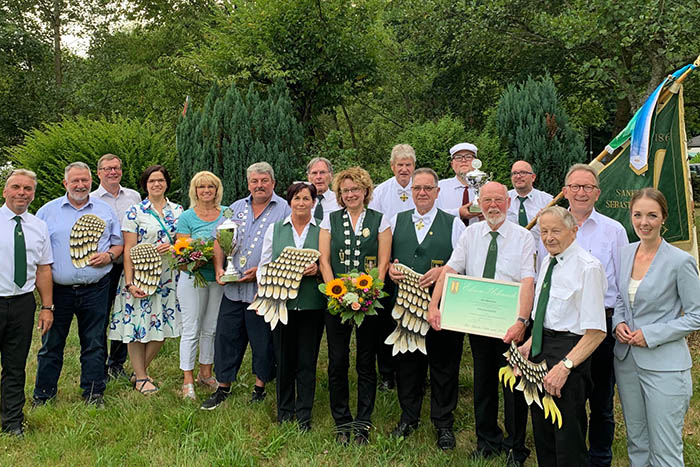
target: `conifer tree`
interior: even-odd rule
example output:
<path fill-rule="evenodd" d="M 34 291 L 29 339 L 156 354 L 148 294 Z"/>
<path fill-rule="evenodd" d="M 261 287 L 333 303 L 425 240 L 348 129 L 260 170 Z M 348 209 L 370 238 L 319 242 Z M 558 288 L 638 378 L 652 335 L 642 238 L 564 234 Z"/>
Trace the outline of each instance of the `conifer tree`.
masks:
<path fill-rule="evenodd" d="M 497 117 L 498 132 L 511 158 L 511 163 L 521 159 L 530 163 L 537 174 L 536 187 L 555 195 L 561 191 L 567 170 L 572 164 L 585 161 L 585 147 L 581 135 L 570 126 L 567 113 L 564 107 L 560 104 L 554 84 L 551 77 L 547 76 L 541 80 L 528 79 L 526 83 L 518 86 L 509 85 L 502 95 L 498 106 Z"/>

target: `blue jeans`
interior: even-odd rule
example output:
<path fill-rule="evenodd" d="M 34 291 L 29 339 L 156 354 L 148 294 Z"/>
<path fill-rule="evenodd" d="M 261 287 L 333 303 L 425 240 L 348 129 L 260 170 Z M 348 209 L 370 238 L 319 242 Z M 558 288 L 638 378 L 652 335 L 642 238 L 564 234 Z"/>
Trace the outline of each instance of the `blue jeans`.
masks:
<path fill-rule="evenodd" d="M 80 355 L 81 369 L 80 387 L 82 388 L 84 398 L 94 394 L 103 394 L 105 387 L 105 352 L 104 331 L 108 320 L 109 288 L 109 273 L 96 283 L 79 287 L 65 286 L 54 283 L 53 296 L 55 308 L 53 325 L 47 334 L 42 337 L 42 346 L 38 354 L 38 364 L 34 398 L 44 400 L 56 397 L 57 385 L 63 365 L 63 357 L 66 341 L 74 315 L 77 319 L 81 351 Z"/>

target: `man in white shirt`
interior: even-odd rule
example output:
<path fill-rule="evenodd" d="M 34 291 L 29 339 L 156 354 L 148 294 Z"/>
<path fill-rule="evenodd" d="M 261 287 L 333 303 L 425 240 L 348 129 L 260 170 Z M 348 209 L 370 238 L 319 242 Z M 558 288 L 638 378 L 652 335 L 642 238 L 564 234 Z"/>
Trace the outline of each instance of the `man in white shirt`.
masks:
<path fill-rule="evenodd" d="M 434 289 L 429 309 L 429 320 L 433 329 L 440 330 L 440 312 L 438 308 L 445 273 L 465 274 L 469 276 L 521 283 L 520 306 L 520 315 L 502 339 L 470 334 L 469 338 L 473 356 L 475 425 L 478 445 L 472 456 L 490 458 L 506 452 L 508 466 L 522 466 L 530 452 L 525 446 L 527 407 L 522 394 L 504 390 L 504 406 L 505 426 L 509 436 L 505 439 L 498 423 L 499 389 L 498 370 L 505 365 L 504 353 L 508 349 L 511 341 L 522 342 L 529 320 L 534 292 L 534 263 L 535 243 L 530 232 L 505 218 L 510 200 L 505 186 L 496 182 L 490 182 L 481 187 L 480 200 L 486 222 L 479 222 L 468 227 L 461 236 Z"/>
<path fill-rule="evenodd" d="M 604 297 L 608 286 L 605 271 L 599 260 L 579 245 L 577 238 L 578 223 L 572 214 L 561 207 L 555 206 L 544 209 L 539 219 L 541 238 L 548 252 L 544 262 L 547 268 L 538 275 L 533 316 L 532 336 L 519 350 L 534 363 L 546 361 L 549 371 L 543 381 L 543 390 L 552 396 L 561 414 L 563 422 L 560 428 L 544 418 L 544 411 L 536 404 L 531 405 L 532 420 L 538 464 L 542 466 L 584 466 L 589 464 L 585 438 L 587 429 L 586 398 L 592 386 L 590 356 L 606 336 Z M 593 182 L 575 177 L 568 181 L 578 183 Z"/>
<path fill-rule="evenodd" d="M 440 193 L 437 202 L 437 207 L 448 213 L 456 216 L 462 219 L 466 225 L 480 221 L 480 214 L 469 212 L 469 208 L 476 197 L 478 193 L 473 189 L 468 187 L 466 174 L 473 170 L 472 163 L 476 157 L 478 149 L 474 144 L 468 143 L 460 143 L 450 148 L 449 152 L 451 161 L 451 166 L 455 174 L 452 178 L 441 180 L 439 184 L 440 188 Z"/>
<path fill-rule="evenodd" d="M 390 163 L 394 176 L 380 184 L 374 189 L 372 197 L 368 207 L 382 213 L 387 220 L 392 218 L 398 213 L 415 208 L 411 190 L 412 184 L 412 176 L 415 169 L 416 158 L 414 149 L 409 144 L 397 144 L 392 149 Z M 393 389 L 395 385 L 396 358 L 392 356 L 391 347 L 383 344 L 387 336 L 393 332 L 395 325 L 390 311 L 393 306 L 391 297 L 393 285 L 389 282 L 385 285 L 385 289 L 390 295 L 381 301 L 384 308 L 379 310 L 379 326 L 377 348 L 377 364 L 380 377 L 379 390 L 386 391 Z"/>
<path fill-rule="evenodd" d="M 118 220 L 121 225 L 126 210 L 133 205 L 141 202 L 141 196 L 137 191 L 120 186 L 122 175 L 122 160 L 117 156 L 109 153 L 104 155 L 97 161 L 97 174 L 101 185 L 90 195 L 107 203 L 114 211 Z M 126 376 L 123 366 L 127 358 L 127 345 L 119 341 L 111 341 L 105 369 L 107 377 L 115 379 L 121 376 Z M 116 259 L 110 272 L 110 282 L 109 295 L 110 299 L 109 308 L 111 310 L 123 268 L 123 259 L 121 255 Z M 105 349 L 107 341 L 105 328 Z"/>
<path fill-rule="evenodd" d="M 550 194 L 536 189 L 532 186 L 537 176 L 528 162 L 520 160 L 515 162 L 512 166 L 511 171 L 511 180 L 513 187 L 508 193 L 511 201 L 507 214 L 507 219 L 525 228 L 531 220 L 536 217 L 537 213 L 549 204 L 553 198 Z M 539 240 L 539 231 L 536 224 L 532 229 L 536 242 Z"/>
<path fill-rule="evenodd" d="M 607 285 L 605 296 L 605 311 L 607 326 L 607 336 L 591 356 L 591 373 L 593 380 L 593 389 L 588 397 L 590 409 L 589 437 L 589 465 L 597 467 L 602 466 L 610 466 L 612 461 L 612 443 L 614 436 L 614 424 L 613 409 L 614 387 L 613 350 L 615 342 L 611 324 L 613 311 L 618 293 L 616 278 L 620 270 L 620 250 L 629 243 L 625 229 L 619 222 L 597 212 L 594 206 L 600 194 L 598 175 L 588 164 L 576 164 L 570 168 L 566 176 L 563 192 L 570 205 L 569 210 L 576 220 L 578 226 L 577 243 L 601 262 L 605 270 Z"/>
<path fill-rule="evenodd" d="M 18 169 L 12 172 L 6 181 L 3 193 L 6 202 L 0 209 L 0 256 L 6 260 L 5 266 L 0 269 L 0 354 L 2 365 L 0 415 L 2 419 L 2 431 L 18 437 L 23 437 L 23 408 L 25 401 L 26 361 L 30 349 L 36 305 L 33 290 L 37 287 L 42 304 L 37 327 L 43 336 L 51 327 L 53 320 L 53 301 L 51 264 L 53 260 L 48 230 L 45 223 L 27 211 L 35 196 L 36 174 L 30 170 Z"/>
<path fill-rule="evenodd" d="M 315 157 L 308 162 L 307 167 L 307 175 L 308 181 L 316 186 L 317 198 L 316 202 L 312 210 L 312 215 L 316 221 L 316 225 L 320 224 L 324 217 L 326 217 L 329 213 L 340 209 L 337 202 L 335 193 L 330 188 L 333 175 L 333 170 L 331 162 L 327 159 L 323 157 Z"/>

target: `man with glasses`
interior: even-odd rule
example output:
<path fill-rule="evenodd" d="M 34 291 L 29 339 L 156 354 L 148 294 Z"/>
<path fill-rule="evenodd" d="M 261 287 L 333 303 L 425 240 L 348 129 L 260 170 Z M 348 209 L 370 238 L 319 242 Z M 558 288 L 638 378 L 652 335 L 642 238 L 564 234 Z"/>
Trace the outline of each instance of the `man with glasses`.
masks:
<path fill-rule="evenodd" d="M 548 193 L 535 189 L 533 186 L 536 176 L 531 165 L 528 162 L 520 160 L 515 162 L 512 166 L 511 171 L 511 180 L 513 187 L 508 193 L 511 202 L 507 214 L 508 220 L 524 227 L 544 208 L 552 201 L 553 197 Z M 539 229 L 536 224 L 531 230 L 536 242 L 539 238 Z"/>
<path fill-rule="evenodd" d="M 453 146 L 449 151 L 452 168 L 456 176 L 439 182 L 440 192 L 437 202 L 437 207 L 448 213 L 461 218 L 466 225 L 480 221 L 480 214 L 469 212 L 469 208 L 476 196 L 476 191 L 468 187 L 466 175 L 473 170 L 472 163 L 477 154 L 478 148 L 473 144 L 464 142 Z"/>
<path fill-rule="evenodd" d="M 612 451 L 611 447 L 614 435 L 613 401 L 614 389 L 613 357 L 614 339 L 611 328 L 611 319 L 618 292 L 616 278 L 620 268 L 620 250 L 628 244 L 627 232 L 619 222 L 597 212 L 594 206 L 600 195 L 599 181 L 597 172 L 587 164 L 575 164 L 569 170 L 566 176 L 563 191 L 564 196 L 569 202 L 569 210 L 578 223 L 577 243 L 601 262 L 605 270 L 607 281 L 607 289 L 604 300 L 607 325 L 607 334 L 604 341 L 600 344 L 591 357 L 591 373 L 594 387 L 588 397 L 590 408 L 589 437 L 589 466 L 610 466 L 612 461 Z M 546 258 L 547 254 L 540 242 L 540 259 Z"/>
<path fill-rule="evenodd" d="M 521 392 L 504 389 L 504 424 L 509 437 L 504 438 L 503 433 L 498 424 L 499 391 L 498 370 L 505 365 L 504 355 L 511 341 L 522 342 L 532 309 L 535 277 L 534 264 L 535 242 L 530 232 L 505 218 L 510 200 L 505 186 L 496 182 L 490 182 L 481 187 L 480 203 L 486 221 L 468 226 L 460 238 L 434 289 L 429 307 L 428 319 L 433 329 L 440 331 L 441 314 L 438 308 L 446 273 L 463 274 L 474 277 L 521 283 L 519 310 L 519 316 L 502 339 L 470 334 L 469 339 L 473 357 L 475 427 L 477 438 L 476 448 L 472 455 L 472 459 L 496 457 L 502 452 L 507 454 L 506 466 L 522 466 L 530 453 L 525 444 L 527 405 Z M 459 375 L 455 372 L 454 379 Z"/>
<path fill-rule="evenodd" d="M 397 355 L 396 381 L 398 398 L 402 411 L 400 421 L 391 434 L 397 437 L 407 437 L 417 428 L 420 418 L 422 402 L 425 391 L 425 381 L 428 366 L 431 372 L 431 417 L 437 429 L 439 446 L 443 449 L 454 447 L 454 436 L 450 437 L 451 425 L 449 418 L 456 405 L 456 393 L 452 378 L 461 358 L 463 334 L 451 331 L 435 331 L 431 329 L 426 336 L 427 356 L 418 351 Z M 431 168 L 420 168 L 413 173 L 412 195 L 416 208 L 399 213 L 391 219 L 390 224 L 393 236 L 392 245 L 392 258 L 423 275 L 420 286 L 430 288 L 434 285 L 466 226 L 458 219 L 437 208 L 435 204 L 439 191 L 437 174 Z M 394 281 L 402 280 L 403 276 L 392 264 L 389 269 L 389 276 Z M 392 347 L 382 343 L 383 347 Z"/>
<path fill-rule="evenodd" d="M 334 211 L 340 209 L 337 202 L 335 193 L 330 188 L 333 175 L 333 169 L 330 161 L 323 157 L 315 157 L 308 162 L 307 169 L 307 175 L 308 181 L 316 187 L 317 195 L 317 199 L 312 211 L 312 215 L 316 220 L 316 224 L 319 225 L 325 216 Z"/>
<path fill-rule="evenodd" d="M 117 156 L 109 153 L 104 155 L 97 161 L 97 172 L 100 183 L 99 187 L 90 195 L 105 202 L 113 209 L 121 226 L 125 212 L 131 206 L 141 202 L 141 196 L 137 191 L 120 186 L 122 175 L 122 160 Z M 105 369 L 107 377 L 114 379 L 125 375 L 123 366 L 127 358 L 127 345 L 119 341 L 111 341 Z M 123 256 L 116 259 L 110 272 L 110 282 L 109 293 L 110 301 L 109 308 L 111 311 L 119 282 L 123 269 Z M 107 340 L 105 326 L 105 349 Z"/>

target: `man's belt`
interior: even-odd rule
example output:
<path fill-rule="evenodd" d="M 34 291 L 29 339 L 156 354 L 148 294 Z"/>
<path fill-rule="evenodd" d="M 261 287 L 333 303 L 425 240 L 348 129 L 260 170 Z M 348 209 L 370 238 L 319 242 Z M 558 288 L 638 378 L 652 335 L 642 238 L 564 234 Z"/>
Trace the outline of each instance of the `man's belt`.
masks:
<path fill-rule="evenodd" d="M 557 331 L 548 329 L 544 328 L 546 329 L 543 329 L 543 335 L 544 335 L 548 337 L 560 337 L 575 338 L 579 338 L 582 336 L 581 335 L 573 333 L 566 331 Z"/>

